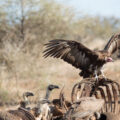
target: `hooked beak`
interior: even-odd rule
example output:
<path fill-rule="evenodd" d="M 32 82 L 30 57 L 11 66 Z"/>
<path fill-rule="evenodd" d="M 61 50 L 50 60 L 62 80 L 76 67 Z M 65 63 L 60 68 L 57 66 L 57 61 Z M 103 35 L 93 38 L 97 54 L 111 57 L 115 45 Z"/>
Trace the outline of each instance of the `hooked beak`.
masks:
<path fill-rule="evenodd" d="M 28 97 L 30 96 L 34 96 L 35 95 L 31 92 L 26 92 L 22 95 Z"/>
<path fill-rule="evenodd" d="M 59 89 L 59 86 L 55 85 L 54 88 Z"/>
<path fill-rule="evenodd" d="M 59 86 L 55 85 L 49 85 L 47 88 L 48 90 L 59 89 Z"/>
<path fill-rule="evenodd" d="M 107 60 L 107 62 L 114 62 L 114 60 L 110 57 L 108 57 Z"/>

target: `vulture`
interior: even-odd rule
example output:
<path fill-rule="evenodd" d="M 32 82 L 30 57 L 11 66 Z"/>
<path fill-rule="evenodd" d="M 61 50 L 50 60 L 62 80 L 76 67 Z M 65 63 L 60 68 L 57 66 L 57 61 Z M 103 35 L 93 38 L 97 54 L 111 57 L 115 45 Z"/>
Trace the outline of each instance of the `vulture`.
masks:
<path fill-rule="evenodd" d="M 92 50 L 88 48 L 79 42 L 69 40 L 57 39 L 49 41 L 47 44 L 45 44 L 46 49 L 43 51 L 44 55 L 45 58 L 49 56 L 52 57 L 56 58 L 60 58 L 67 62 L 73 66 L 81 70 L 80 75 L 81 76 L 84 78 L 93 77 L 97 77 L 97 76 L 102 74 L 103 75 L 101 70 L 102 70 L 103 65 L 109 62 L 113 62 L 113 57 L 117 57 L 116 53 L 118 53 L 120 49 L 120 33 L 113 35 L 112 36 L 108 42 L 105 46 L 103 50 Z M 96 43 L 97 45 L 97 42 Z"/>
<path fill-rule="evenodd" d="M 30 104 L 30 103 L 28 99 L 28 97 L 33 96 L 35 95 L 31 92 L 26 92 L 24 93 L 23 94 L 23 101 L 20 101 L 20 107 L 24 108 L 28 110 L 31 110 L 29 109 L 31 108 L 26 106 Z"/>

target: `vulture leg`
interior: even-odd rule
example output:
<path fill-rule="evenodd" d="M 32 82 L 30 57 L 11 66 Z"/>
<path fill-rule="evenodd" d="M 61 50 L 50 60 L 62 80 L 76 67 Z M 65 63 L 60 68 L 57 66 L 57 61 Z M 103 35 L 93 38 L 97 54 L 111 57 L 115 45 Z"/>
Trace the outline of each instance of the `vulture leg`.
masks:
<path fill-rule="evenodd" d="M 98 77 L 96 69 L 95 72 L 95 78 L 98 82 Z"/>

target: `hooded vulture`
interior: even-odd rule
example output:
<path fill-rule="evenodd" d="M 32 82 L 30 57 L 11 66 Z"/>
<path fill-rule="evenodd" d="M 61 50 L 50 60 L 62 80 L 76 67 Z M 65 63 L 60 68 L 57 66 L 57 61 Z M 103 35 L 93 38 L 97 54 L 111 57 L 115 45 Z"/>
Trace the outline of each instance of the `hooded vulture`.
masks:
<path fill-rule="evenodd" d="M 103 50 L 91 50 L 83 45 L 84 44 L 79 43 L 79 42 L 67 40 L 57 39 L 49 41 L 46 45 L 45 43 L 46 48 L 44 52 L 43 51 L 44 55 L 45 58 L 49 56 L 56 58 L 60 58 L 77 68 L 81 70 L 80 75 L 81 76 L 83 76 L 83 78 L 92 77 L 97 76 L 95 75 L 100 75 L 102 73 L 101 70 L 104 64 L 106 64 L 108 62 L 112 62 L 113 60 L 113 55 L 114 57 L 116 52 L 117 53 L 119 51 L 120 47 L 120 33 L 112 36 L 106 45 Z"/>

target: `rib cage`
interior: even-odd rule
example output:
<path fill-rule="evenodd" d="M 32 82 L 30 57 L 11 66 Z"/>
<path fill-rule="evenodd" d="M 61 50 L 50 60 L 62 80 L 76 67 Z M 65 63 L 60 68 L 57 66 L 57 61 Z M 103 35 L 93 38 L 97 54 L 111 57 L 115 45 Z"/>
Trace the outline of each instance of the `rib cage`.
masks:
<path fill-rule="evenodd" d="M 88 78 L 86 79 L 85 79 L 80 82 L 75 84 L 72 90 L 71 97 L 72 102 L 74 102 L 78 100 L 79 100 L 79 98 L 87 96 L 87 97 L 90 96 L 95 96 L 97 98 L 103 98 L 105 100 L 105 104 L 102 110 L 102 111 L 106 112 L 110 112 L 117 113 L 120 111 L 119 107 L 118 103 L 119 104 L 120 87 L 120 85 L 118 83 L 107 78 L 106 79 L 104 78 L 99 78 L 99 79 L 97 82 L 95 78 Z"/>

